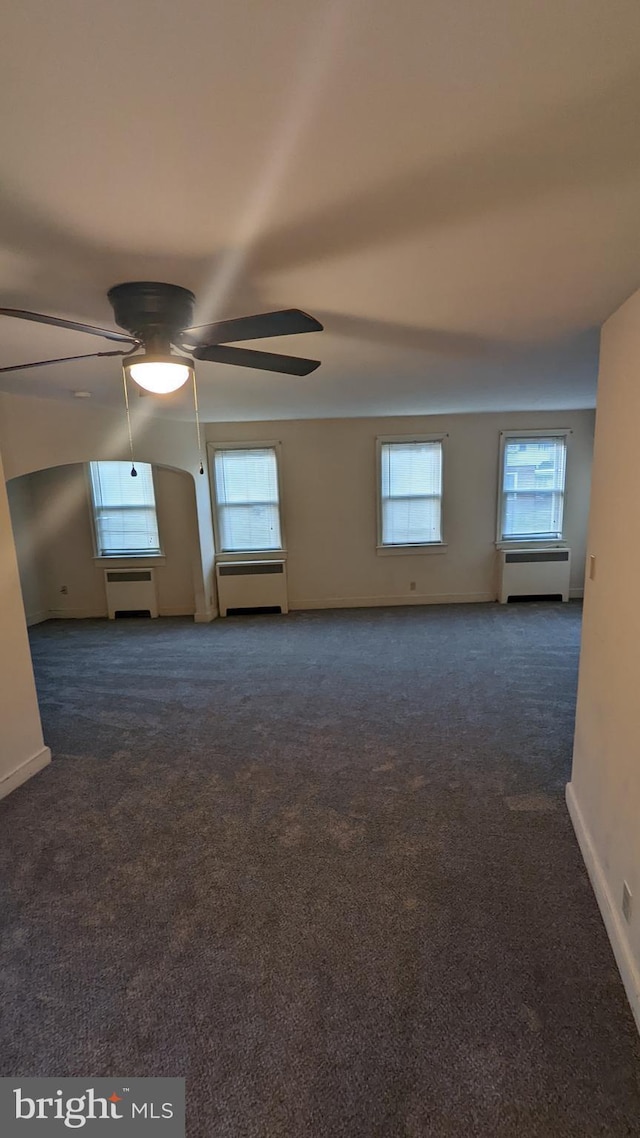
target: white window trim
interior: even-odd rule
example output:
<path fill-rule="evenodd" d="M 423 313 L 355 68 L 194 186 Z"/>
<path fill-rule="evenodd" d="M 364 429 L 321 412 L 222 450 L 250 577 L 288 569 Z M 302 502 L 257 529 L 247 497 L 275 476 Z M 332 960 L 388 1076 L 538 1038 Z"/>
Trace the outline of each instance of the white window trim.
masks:
<path fill-rule="evenodd" d="M 232 441 L 219 440 L 207 443 L 207 460 L 211 497 L 215 550 L 215 561 L 236 562 L 259 560 L 286 560 L 287 553 L 285 533 L 281 467 L 282 463 L 282 443 L 278 440 L 264 440 Z M 276 460 L 281 545 L 278 549 L 264 550 L 247 550 L 231 552 L 222 550 L 218 514 L 215 478 L 215 451 L 241 449 L 260 449 L 270 448 L 276 451 Z"/>
<path fill-rule="evenodd" d="M 378 556 L 417 555 L 445 553 L 447 549 L 445 522 L 446 452 L 446 444 L 449 437 L 448 433 L 439 433 L 430 434 L 388 435 L 376 437 L 376 499 L 377 527 L 376 552 Z M 437 542 L 397 545 L 383 544 L 382 537 L 382 475 L 381 454 L 383 445 L 397 443 L 419 443 L 422 442 L 440 442 L 442 454 L 441 540 Z"/>
<path fill-rule="evenodd" d="M 569 441 L 573 431 L 569 428 L 539 428 L 535 429 L 511 430 L 500 432 L 498 472 L 498 487 L 496 521 L 496 548 L 500 550 L 516 547 L 523 549 L 532 548 L 566 548 L 568 543 L 565 538 L 566 514 L 566 502 L 570 448 Z M 506 538 L 502 536 L 502 522 L 504 506 L 503 476 L 504 472 L 504 453 L 507 442 L 512 439 L 558 438 L 565 437 L 565 481 L 563 491 L 563 533 L 560 538 L 538 537 L 520 537 Z"/>
<path fill-rule="evenodd" d="M 123 568 L 132 567 L 141 568 L 162 565 L 166 564 L 166 555 L 162 542 L 159 524 L 158 525 L 158 537 L 161 549 L 156 553 L 142 552 L 109 554 L 101 553 L 98 546 L 97 535 L 97 528 L 89 462 L 84 462 L 84 474 L 88 508 L 91 521 L 91 530 L 93 550 L 93 563 L 98 564 L 108 562 L 112 568 L 118 568 L 117 562 L 121 562 Z M 155 478 L 155 467 L 153 463 L 145 462 L 151 469 L 157 522 L 158 518 L 157 498 Z M 129 461 L 122 460 L 96 459 L 91 461 Z"/>

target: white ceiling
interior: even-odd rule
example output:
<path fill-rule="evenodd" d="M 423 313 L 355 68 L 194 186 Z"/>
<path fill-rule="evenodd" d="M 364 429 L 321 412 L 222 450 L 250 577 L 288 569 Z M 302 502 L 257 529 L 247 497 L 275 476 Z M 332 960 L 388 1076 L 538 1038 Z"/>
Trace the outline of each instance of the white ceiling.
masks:
<path fill-rule="evenodd" d="M 323 359 L 322 368 L 304 380 L 201 362 L 198 373 L 203 416 L 225 420 L 593 406 L 597 365 L 597 327 L 640 282 L 640 6 L 636 0 L 335 0 L 114 0 L 98 5 L 83 0 L 24 0 L 5 9 L 0 47 L 0 303 L 111 325 L 106 289 L 122 280 L 165 280 L 192 288 L 198 296 L 197 322 L 290 306 L 302 307 L 324 321 L 326 332 L 254 345 Z M 105 404 L 122 398 L 118 360 L 98 360 L 0 375 L 0 389 L 69 399 L 80 388 Z M 0 365 L 111 348 L 108 342 L 2 317 L 0 324 Z M 160 414 L 189 414 L 185 396 L 155 403 Z"/>

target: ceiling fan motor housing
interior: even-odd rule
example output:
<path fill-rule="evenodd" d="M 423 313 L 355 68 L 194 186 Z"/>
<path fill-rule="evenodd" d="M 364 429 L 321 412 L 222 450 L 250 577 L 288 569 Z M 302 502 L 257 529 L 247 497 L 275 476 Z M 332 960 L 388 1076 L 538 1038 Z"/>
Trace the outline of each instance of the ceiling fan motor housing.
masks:
<path fill-rule="evenodd" d="M 195 295 L 189 290 L 172 284 L 142 281 L 119 284 L 109 290 L 108 298 L 113 308 L 116 324 L 130 333 L 143 343 L 148 351 L 160 353 L 168 352 L 172 344 L 183 330 L 192 324 Z"/>

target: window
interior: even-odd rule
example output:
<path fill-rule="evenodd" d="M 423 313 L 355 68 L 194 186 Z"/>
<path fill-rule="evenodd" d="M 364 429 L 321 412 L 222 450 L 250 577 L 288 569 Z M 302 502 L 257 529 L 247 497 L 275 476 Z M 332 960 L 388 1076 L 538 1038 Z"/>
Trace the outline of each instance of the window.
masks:
<path fill-rule="evenodd" d="M 100 556 L 122 557 L 160 555 L 160 549 L 151 464 L 141 463 L 136 465 L 137 477 L 131 477 L 131 464 L 127 462 L 105 461 L 89 463 L 97 551 Z"/>
<path fill-rule="evenodd" d="M 525 540 L 557 540 L 562 539 L 567 440 L 567 431 L 547 434 L 536 433 L 513 435 L 505 432 L 502 437 L 501 482 L 500 490 L 498 541 Z"/>
<path fill-rule="evenodd" d="M 275 446 L 216 448 L 213 463 L 218 545 L 221 552 L 252 552 L 280 550 L 282 546 L 280 519 L 277 459 Z"/>
<path fill-rule="evenodd" d="M 442 544 L 442 489 L 443 441 L 441 437 L 401 441 L 379 440 L 379 486 L 380 490 L 379 545 L 383 547 L 400 547 Z"/>

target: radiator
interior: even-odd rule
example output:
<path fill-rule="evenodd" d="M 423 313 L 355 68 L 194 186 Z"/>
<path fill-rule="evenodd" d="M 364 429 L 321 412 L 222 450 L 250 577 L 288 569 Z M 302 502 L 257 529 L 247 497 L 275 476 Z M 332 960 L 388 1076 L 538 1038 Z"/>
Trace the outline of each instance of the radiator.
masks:
<path fill-rule="evenodd" d="M 267 560 L 263 561 L 253 561 L 217 562 L 216 569 L 218 600 L 220 616 L 225 617 L 230 609 L 242 609 L 276 607 L 283 613 L 288 613 L 286 562 L 279 560 Z"/>
<path fill-rule="evenodd" d="M 108 615 L 109 619 L 115 619 L 116 613 L 134 611 L 147 612 L 154 618 L 158 616 L 158 610 L 154 568 L 146 569 L 117 569 L 105 570 L 105 584 Z"/>
<path fill-rule="evenodd" d="M 512 549 L 499 551 L 499 599 L 501 603 L 506 603 L 510 597 L 561 595 L 563 601 L 569 600 L 571 554 L 569 549 L 550 548 L 546 549 Z"/>

